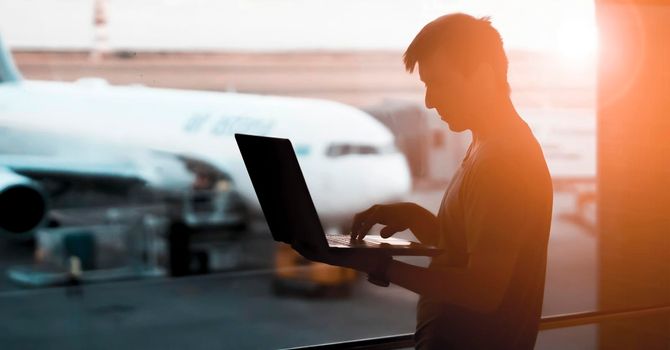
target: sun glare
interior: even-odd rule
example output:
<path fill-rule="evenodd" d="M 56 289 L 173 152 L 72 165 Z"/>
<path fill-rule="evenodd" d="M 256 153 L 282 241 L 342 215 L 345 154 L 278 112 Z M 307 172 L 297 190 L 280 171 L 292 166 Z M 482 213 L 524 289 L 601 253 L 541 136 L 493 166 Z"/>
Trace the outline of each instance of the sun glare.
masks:
<path fill-rule="evenodd" d="M 594 19 L 590 21 L 584 19 L 582 20 L 566 20 L 558 29 L 556 35 L 556 49 L 558 54 L 566 63 L 577 64 L 585 64 L 594 62 L 597 51 L 598 44 L 597 27 Z"/>

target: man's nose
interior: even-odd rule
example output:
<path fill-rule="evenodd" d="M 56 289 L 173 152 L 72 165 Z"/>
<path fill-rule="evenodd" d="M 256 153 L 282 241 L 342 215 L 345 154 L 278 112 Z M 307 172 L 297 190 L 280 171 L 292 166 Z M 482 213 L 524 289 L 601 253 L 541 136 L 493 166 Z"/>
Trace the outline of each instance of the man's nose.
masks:
<path fill-rule="evenodd" d="M 427 109 L 431 109 L 435 107 L 433 104 L 432 99 L 429 93 L 427 92 L 426 91 L 425 98 L 425 105 Z"/>

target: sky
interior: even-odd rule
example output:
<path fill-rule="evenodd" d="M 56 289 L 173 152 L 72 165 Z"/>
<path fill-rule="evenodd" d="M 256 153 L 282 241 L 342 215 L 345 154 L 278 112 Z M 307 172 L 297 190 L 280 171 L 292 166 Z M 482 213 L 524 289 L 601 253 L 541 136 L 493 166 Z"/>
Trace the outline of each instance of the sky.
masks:
<path fill-rule="evenodd" d="M 336 50 L 403 50 L 424 24 L 441 15 L 452 12 L 463 12 L 478 16 L 490 16 L 503 37 L 507 49 L 519 49 L 537 51 L 567 51 L 565 47 L 582 47 L 588 50 L 595 39 L 594 3 L 590 0 L 395 0 L 129 0 L 106 0 L 108 21 L 107 30 L 107 46 L 113 49 L 152 50 L 228 50 L 251 51 Z M 94 0 L 0 0 L 0 32 L 9 45 L 15 48 L 76 50 L 91 48 L 95 35 L 93 21 Z"/>

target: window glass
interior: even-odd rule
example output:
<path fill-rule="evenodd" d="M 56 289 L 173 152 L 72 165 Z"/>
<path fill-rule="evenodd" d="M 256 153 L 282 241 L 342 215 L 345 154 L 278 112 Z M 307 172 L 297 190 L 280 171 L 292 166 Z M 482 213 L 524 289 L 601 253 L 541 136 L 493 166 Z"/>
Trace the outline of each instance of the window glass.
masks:
<path fill-rule="evenodd" d="M 595 73 L 596 33 L 594 3 L 587 1 L 361 1 L 69 0 L 0 0 L 0 170 L 0 191 L 17 185 L 38 187 L 48 204 L 41 222 L 27 232 L 0 232 L 0 336 L 4 348 L 44 348 L 117 347 L 280 348 L 414 332 L 417 295 L 397 286 L 382 289 L 369 283 L 361 273 L 306 261 L 286 245 L 274 242 L 232 135 L 237 132 L 291 138 L 325 233 L 348 230 L 353 214 L 379 202 L 414 201 L 436 214 L 446 189 L 468 148 L 470 134 L 451 132 L 435 111 L 424 107 L 424 87 L 418 75 L 405 72 L 401 54 L 424 24 L 445 13 L 461 12 L 490 17 L 503 38 L 508 59 L 512 100 L 542 146 L 553 180 L 554 203 L 543 312 L 545 316 L 597 309 L 597 252 L 595 193 L 596 152 Z M 596 348 L 597 325 L 541 334 L 537 348 Z M 415 265 L 427 266 L 428 258 L 400 258 Z M 414 240 L 408 230 L 397 236 Z"/>

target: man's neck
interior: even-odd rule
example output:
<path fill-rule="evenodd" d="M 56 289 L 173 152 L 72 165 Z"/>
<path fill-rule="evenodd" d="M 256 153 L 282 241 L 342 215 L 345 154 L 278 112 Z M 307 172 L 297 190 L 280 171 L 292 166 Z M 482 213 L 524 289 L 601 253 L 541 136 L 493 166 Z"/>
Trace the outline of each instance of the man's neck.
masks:
<path fill-rule="evenodd" d="M 488 105 L 488 108 L 483 109 L 479 119 L 480 123 L 475 128 L 471 129 L 473 137 L 473 141 L 478 142 L 504 135 L 509 128 L 518 125 L 522 121 L 508 96 L 504 96 L 497 101 Z"/>

